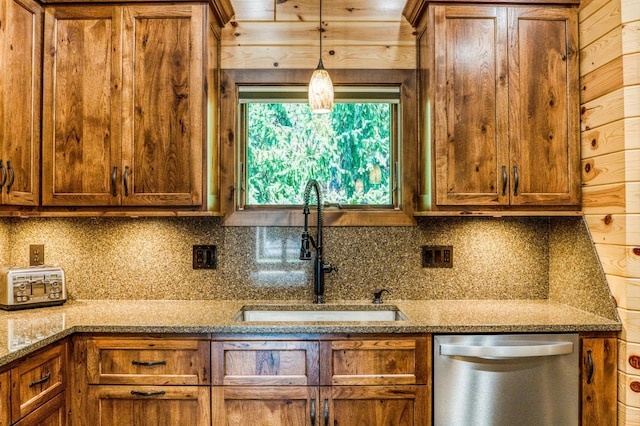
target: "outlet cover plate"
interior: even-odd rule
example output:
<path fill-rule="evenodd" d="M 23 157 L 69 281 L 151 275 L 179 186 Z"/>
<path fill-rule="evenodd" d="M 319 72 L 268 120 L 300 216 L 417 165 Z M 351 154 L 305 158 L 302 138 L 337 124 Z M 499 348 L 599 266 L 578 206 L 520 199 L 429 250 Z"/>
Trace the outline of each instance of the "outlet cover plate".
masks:
<path fill-rule="evenodd" d="M 29 266 L 37 266 L 44 265 L 44 244 L 38 245 L 29 245 Z"/>
<path fill-rule="evenodd" d="M 449 245 L 438 245 L 436 246 L 422 246 L 422 268 L 453 268 L 453 246 Z"/>
<path fill-rule="evenodd" d="M 217 246 L 213 245 L 193 245 L 193 269 L 217 269 Z"/>

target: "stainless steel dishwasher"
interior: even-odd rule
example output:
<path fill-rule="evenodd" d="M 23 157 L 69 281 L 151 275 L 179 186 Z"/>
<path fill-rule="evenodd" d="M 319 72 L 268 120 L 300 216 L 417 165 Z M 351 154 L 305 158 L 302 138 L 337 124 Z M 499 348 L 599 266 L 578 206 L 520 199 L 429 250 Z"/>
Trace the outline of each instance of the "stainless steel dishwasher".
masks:
<path fill-rule="evenodd" d="M 513 334 L 509 335 L 438 335 L 434 337 L 433 391 L 434 401 L 434 426 L 567 426 L 578 425 L 579 415 L 579 347 L 577 334 Z"/>

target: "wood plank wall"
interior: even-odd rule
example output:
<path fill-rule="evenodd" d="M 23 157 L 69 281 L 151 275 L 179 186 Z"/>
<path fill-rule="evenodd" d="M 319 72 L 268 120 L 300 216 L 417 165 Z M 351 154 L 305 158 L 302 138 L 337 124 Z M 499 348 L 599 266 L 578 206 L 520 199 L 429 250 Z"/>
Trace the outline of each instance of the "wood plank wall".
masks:
<path fill-rule="evenodd" d="M 234 0 L 235 18 L 224 27 L 222 34 L 221 65 L 225 69 L 264 69 L 283 68 L 316 69 L 319 57 L 319 0 L 280 1 L 276 0 Z M 414 29 L 402 15 L 405 0 L 387 0 L 383 2 L 373 2 L 369 0 L 352 0 L 346 8 L 342 0 L 324 0 L 322 13 L 323 27 L 322 57 L 324 65 L 328 70 L 337 68 L 382 69 L 414 69 L 416 65 Z"/>
<path fill-rule="evenodd" d="M 599 256 L 613 294 L 617 302 L 624 329 L 619 340 L 618 384 L 618 425 L 640 425 L 640 393 L 632 390 L 640 383 L 640 365 L 634 357 L 640 357 L 640 0 L 584 0 L 580 8 L 581 104 L 583 210 Z"/>

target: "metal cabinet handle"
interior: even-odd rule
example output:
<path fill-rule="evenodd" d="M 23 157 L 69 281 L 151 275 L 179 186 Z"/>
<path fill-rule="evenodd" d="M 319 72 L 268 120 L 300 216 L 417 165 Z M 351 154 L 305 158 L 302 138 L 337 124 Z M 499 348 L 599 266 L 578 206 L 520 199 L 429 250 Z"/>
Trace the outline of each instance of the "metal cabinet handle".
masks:
<path fill-rule="evenodd" d="M 505 164 L 502 167 L 502 196 L 506 196 L 507 185 L 508 181 L 508 177 Z"/>
<path fill-rule="evenodd" d="M 44 377 L 39 380 L 34 381 L 29 384 L 29 387 L 33 387 L 39 385 L 48 381 L 51 377 L 50 372 L 47 372 L 47 373 Z"/>
<path fill-rule="evenodd" d="M 143 366 L 151 366 L 162 365 L 166 365 L 166 361 L 165 360 L 157 361 L 152 361 L 146 362 L 134 360 L 132 360 L 132 365 Z"/>
<path fill-rule="evenodd" d="M 492 346 L 485 346 L 450 344 L 440 344 L 440 355 L 447 356 L 462 356 L 484 358 L 494 359 L 501 358 L 515 358 L 536 357 L 562 355 L 572 353 L 574 348 L 572 342 L 556 342 L 558 343 L 536 344 L 530 344 L 502 346 L 498 345 Z"/>
<path fill-rule="evenodd" d="M 310 414 L 311 426 L 315 426 L 316 415 L 315 410 L 315 398 L 313 398 L 311 399 L 310 410 Z"/>
<path fill-rule="evenodd" d="M 166 392 L 164 390 L 143 392 L 141 391 L 131 390 L 131 394 L 134 395 L 147 397 L 151 396 L 155 396 L 164 395 Z"/>
<path fill-rule="evenodd" d="M 126 166 L 125 168 L 123 181 L 124 185 L 124 195 L 127 196 L 129 195 L 128 181 L 129 173 L 129 166 Z"/>
<path fill-rule="evenodd" d="M 328 398 L 325 398 L 324 401 L 324 426 L 329 426 L 329 411 Z"/>
<path fill-rule="evenodd" d="M 116 180 L 117 174 L 117 166 L 114 166 L 112 172 L 111 176 L 112 196 L 115 197 L 117 196 Z"/>
<path fill-rule="evenodd" d="M 514 176 L 514 191 L 513 195 L 515 196 L 519 195 L 516 193 L 518 192 L 519 180 L 519 175 L 518 171 L 517 166 L 513 166 Z"/>
<path fill-rule="evenodd" d="M 1 191 L 5 184 L 7 179 L 7 173 L 3 163 L 1 159 L 0 161 L 0 170 L 2 171 L 2 175 L 3 175 L 2 181 L 0 184 L 0 191 Z"/>
<path fill-rule="evenodd" d="M 586 384 L 591 384 L 594 372 L 594 365 L 592 355 L 592 351 L 588 349 L 587 354 L 587 362 L 588 370 Z"/>
<path fill-rule="evenodd" d="M 11 166 L 10 161 L 7 161 L 7 171 L 10 177 L 9 178 L 9 183 L 7 184 L 6 193 L 9 194 L 14 183 L 15 179 L 15 172 L 13 168 Z"/>

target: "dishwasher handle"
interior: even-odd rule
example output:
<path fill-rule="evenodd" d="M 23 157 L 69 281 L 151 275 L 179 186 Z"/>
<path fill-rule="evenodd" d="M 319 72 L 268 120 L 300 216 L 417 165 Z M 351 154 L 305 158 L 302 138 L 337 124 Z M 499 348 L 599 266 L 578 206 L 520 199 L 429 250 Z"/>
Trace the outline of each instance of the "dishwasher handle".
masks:
<path fill-rule="evenodd" d="M 552 342 L 541 344 L 503 345 L 473 345 L 451 344 L 440 344 L 440 355 L 447 356 L 461 356 L 492 359 L 498 359 L 519 358 L 549 356 L 572 354 L 575 346 L 572 342 Z"/>

